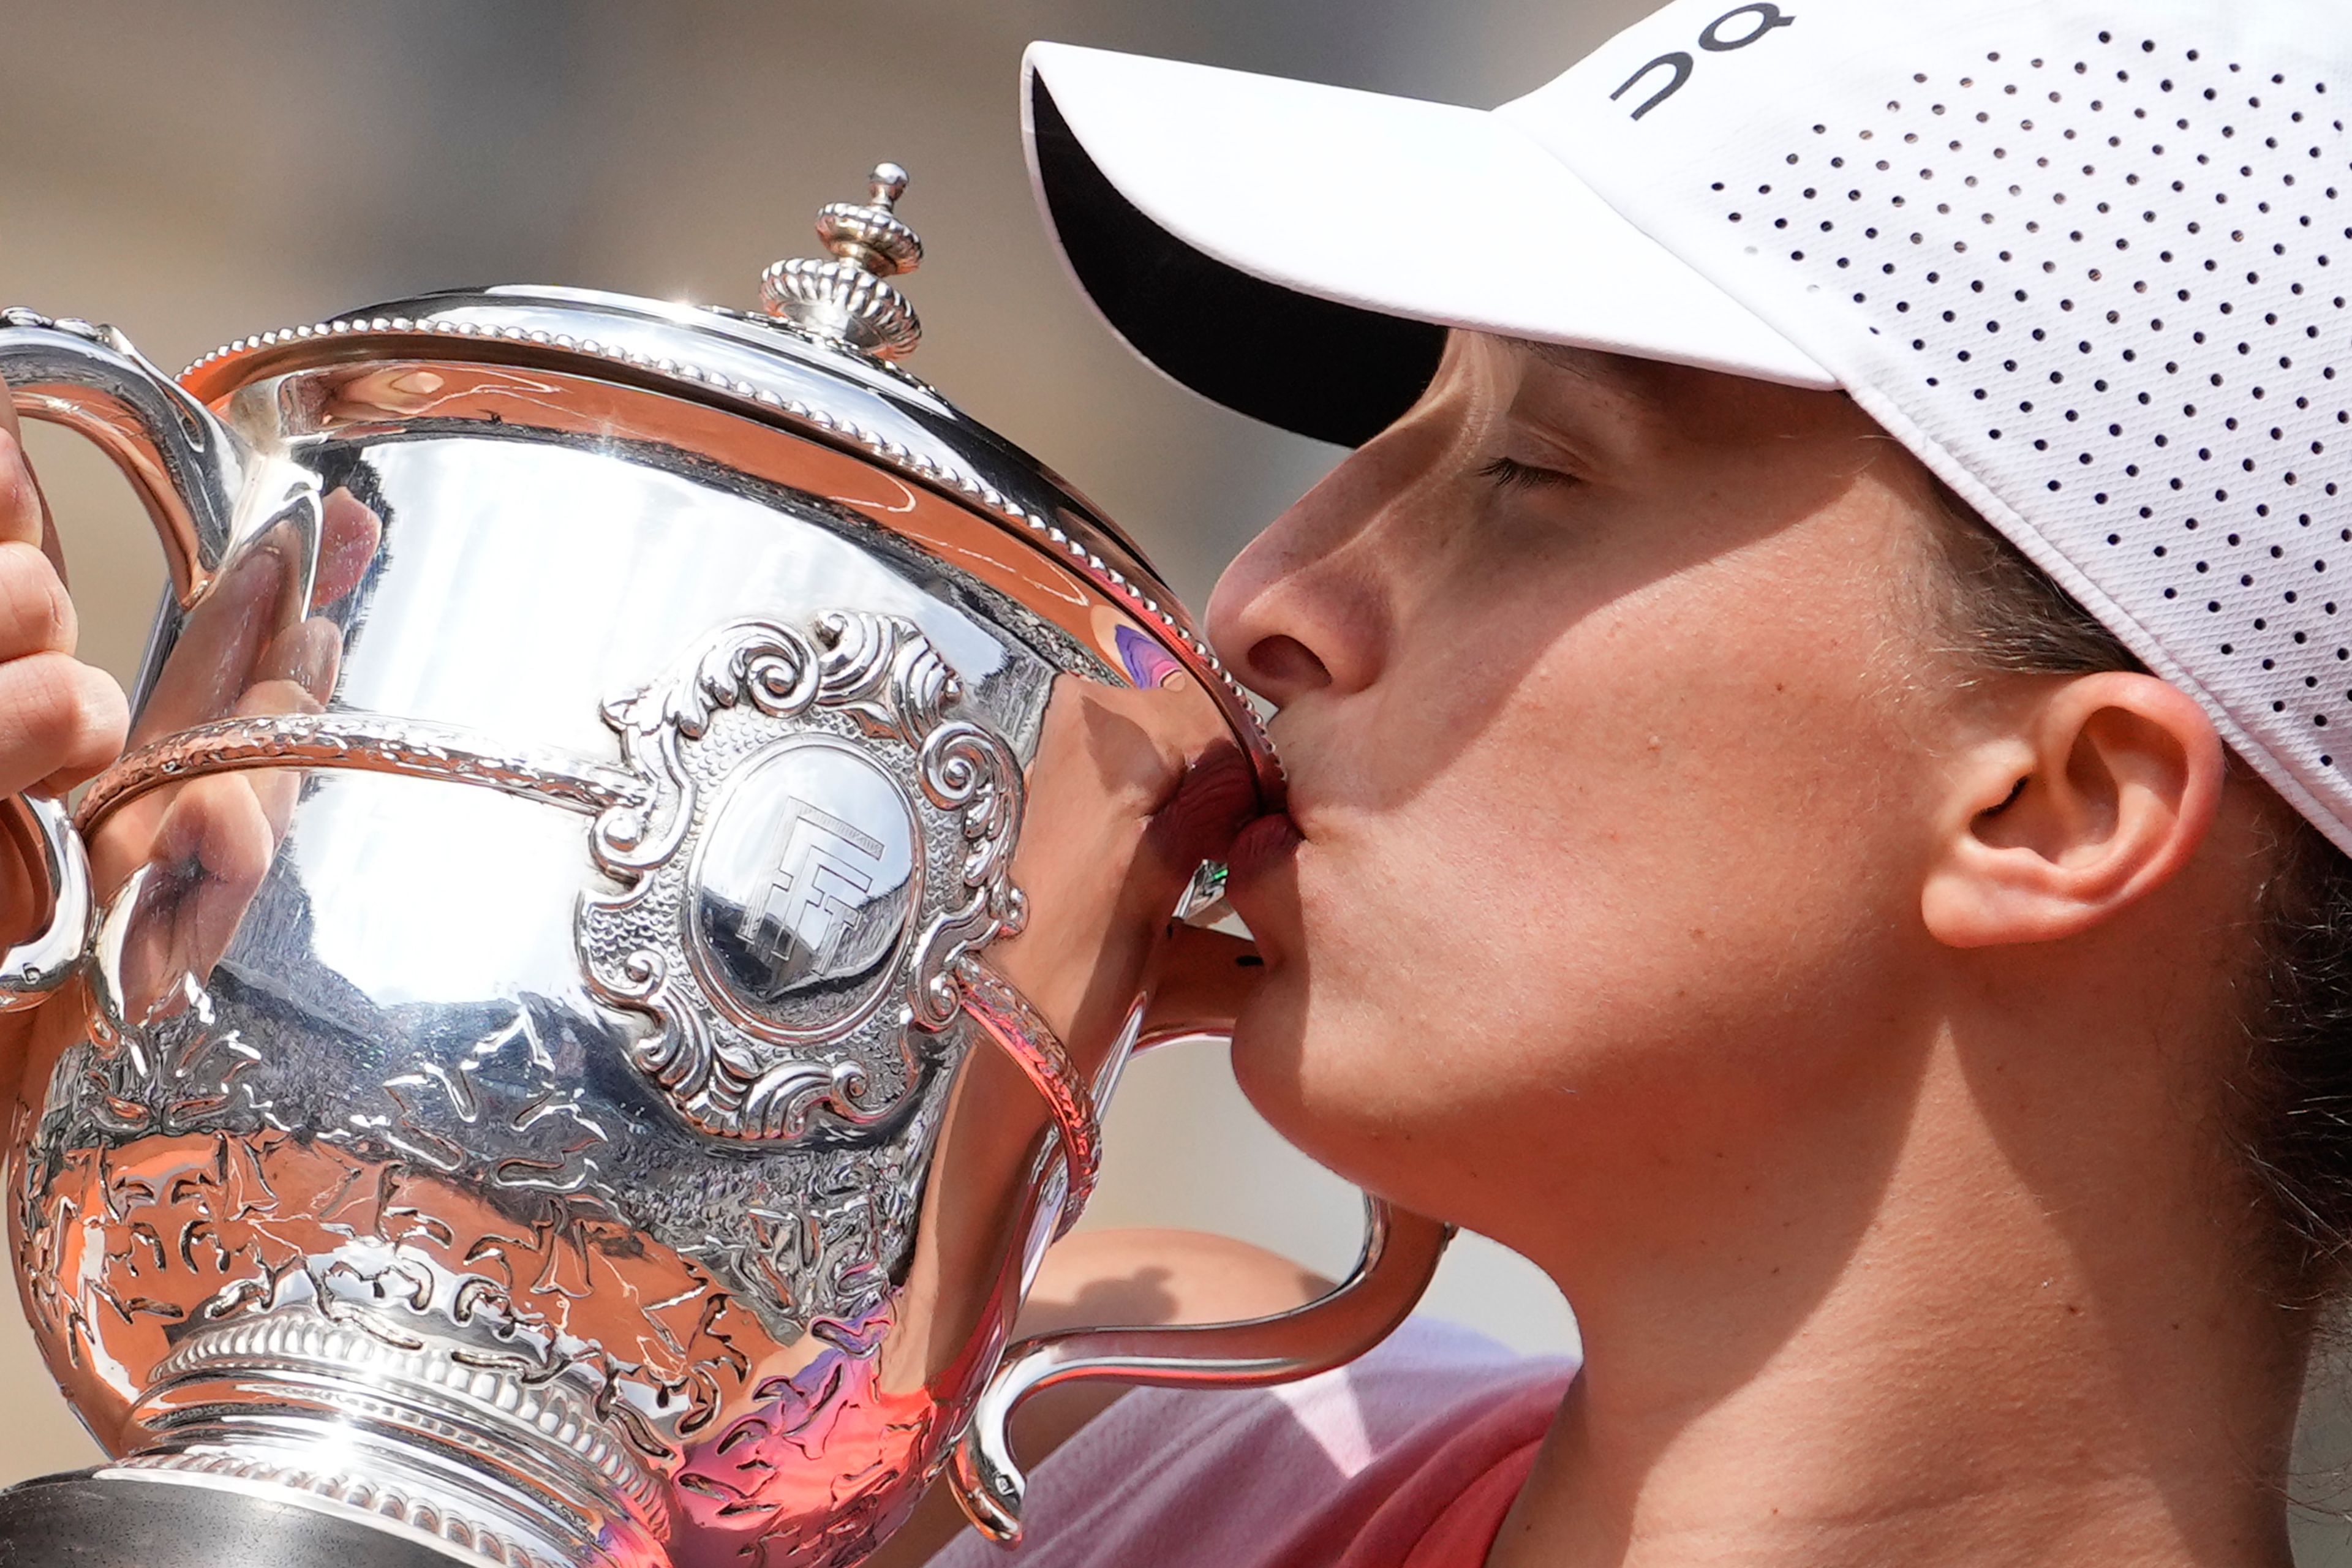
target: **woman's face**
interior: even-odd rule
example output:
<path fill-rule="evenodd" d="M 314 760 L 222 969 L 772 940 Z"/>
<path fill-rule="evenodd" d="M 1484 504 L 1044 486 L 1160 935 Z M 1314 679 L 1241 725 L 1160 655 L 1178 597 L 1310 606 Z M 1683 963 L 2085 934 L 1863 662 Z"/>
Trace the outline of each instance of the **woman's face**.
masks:
<path fill-rule="evenodd" d="M 1768 1140 L 1811 1134 L 1933 980 L 1918 903 L 1954 680 L 1938 670 L 1924 603 L 1931 504 L 1925 472 L 1843 396 L 1459 333 L 1423 402 L 1276 522 L 1226 572 L 1209 611 L 1213 639 L 1238 676 L 1280 707 L 1272 729 L 1290 776 L 1288 816 L 1256 823 L 1235 847 L 1233 900 L 1262 943 L 1267 969 L 1242 1017 L 1234 1058 L 1244 1089 L 1280 1130 L 1344 1174 L 1543 1258 L 1547 1226 L 1592 1229 L 1722 1173 Z"/>

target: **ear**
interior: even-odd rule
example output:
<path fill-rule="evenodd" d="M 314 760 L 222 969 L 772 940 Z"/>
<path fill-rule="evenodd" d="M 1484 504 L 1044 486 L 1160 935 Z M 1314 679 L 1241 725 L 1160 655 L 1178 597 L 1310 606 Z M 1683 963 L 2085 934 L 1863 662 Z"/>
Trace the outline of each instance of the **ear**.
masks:
<path fill-rule="evenodd" d="M 2224 750 L 2209 719 L 2188 695 L 2150 675 L 2106 672 L 2044 682 L 2021 703 L 2013 721 L 1962 754 L 1938 828 L 1937 851 L 1921 894 L 1923 916 L 1930 932 L 1947 945 L 1974 947 L 2059 940 L 2094 928 L 2172 879 L 2202 844 L 2218 809 L 2225 771 Z"/>

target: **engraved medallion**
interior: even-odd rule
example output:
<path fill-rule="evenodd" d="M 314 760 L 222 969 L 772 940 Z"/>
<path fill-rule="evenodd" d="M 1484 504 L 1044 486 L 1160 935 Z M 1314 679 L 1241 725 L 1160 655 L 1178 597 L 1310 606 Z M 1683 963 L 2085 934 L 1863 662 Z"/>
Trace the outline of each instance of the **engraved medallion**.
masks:
<path fill-rule="evenodd" d="M 828 738 L 783 741 L 739 767 L 717 807 L 689 874 L 694 897 L 693 952 L 698 979 L 743 1027 L 777 1041 L 819 1039 L 861 1020 L 879 1004 L 911 928 L 921 871 L 913 851 L 919 831 L 913 805 L 892 777 L 854 747 Z"/>
<path fill-rule="evenodd" d="M 1019 763 L 1002 736 L 961 714 L 962 681 L 910 621 L 869 613 L 829 612 L 808 635 L 769 621 L 722 626 L 687 658 L 678 675 L 605 705 L 636 787 L 600 814 L 590 843 L 598 866 L 622 890 L 583 897 L 575 936 L 592 994 L 653 1024 L 631 1057 L 694 1128 L 725 1138 L 793 1140 L 816 1130 L 870 1125 L 898 1112 L 917 1083 L 915 1033 L 946 1028 L 961 1005 L 957 962 L 1020 928 L 1024 906 L 1009 875 L 1024 798 Z"/>

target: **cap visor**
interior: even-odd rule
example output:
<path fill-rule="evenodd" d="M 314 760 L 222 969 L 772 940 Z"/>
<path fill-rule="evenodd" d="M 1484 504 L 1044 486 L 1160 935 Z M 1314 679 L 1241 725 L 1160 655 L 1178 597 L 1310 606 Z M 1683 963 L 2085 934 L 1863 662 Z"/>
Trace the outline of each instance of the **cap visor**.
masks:
<path fill-rule="evenodd" d="M 1033 177 L 1066 261 L 1117 331 L 1175 379 L 1241 411 L 1327 439 L 1360 442 L 1411 402 L 1433 368 L 1439 328 L 1460 328 L 1659 360 L 1801 386 L 1835 387 L 1837 379 L 1729 296 L 1629 223 L 1547 150 L 1504 121 L 1480 110 L 1063 45 L 1035 44 L 1026 57 L 1024 109 Z"/>

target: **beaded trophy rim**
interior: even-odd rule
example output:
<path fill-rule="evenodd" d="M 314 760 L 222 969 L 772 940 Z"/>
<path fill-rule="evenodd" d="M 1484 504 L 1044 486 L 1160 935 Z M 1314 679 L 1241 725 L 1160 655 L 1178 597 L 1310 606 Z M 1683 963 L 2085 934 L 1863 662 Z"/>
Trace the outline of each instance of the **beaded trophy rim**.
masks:
<path fill-rule="evenodd" d="M 176 378 L 184 390 L 217 411 L 232 395 L 263 377 L 380 353 L 388 357 L 457 357 L 500 360 L 515 354 L 562 360 L 590 375 L 619 369 L 690 401 L 748 416 L 790 434 L 841 447 L 982 514 L 1082 577 L 1154 635 L 1223 709 L 1269 786 L 1279 787 L 1283 772 L 1254 700 L 1225 668 L 1163 582 L 1138 577 L 1104 556 L 1101 542 L 1140 563 L 1139 554 L 1105 526 L 1106 541 L 1090 542 L 951 458 L 914 449 L 848 416 L 753 379 L 595 335 L 592 310 L 627 310 L 635 319 L 614 325 L 709 331 L 749 326 L 776 340 L 760 348 L 848 382 L 851 369 L 826 362 L 854 359 L 856 370 L 893 382 L 961 420 L 965 417 L 935 389 L 894 363 L 856 353 L 782 321 L 735 311 L 558 286 L 508 285 L 362 310 L 234 340 L 190 363 Z M 583 313 L 581 332 L 561 331 L 498 315 L 501 304 Z M 1039 469 L 1038 479 L 1091 527 L 1101 527 L 1093 509 Z M 322 362 L 304 352 L 322 349 L 331 357 Z"/>

